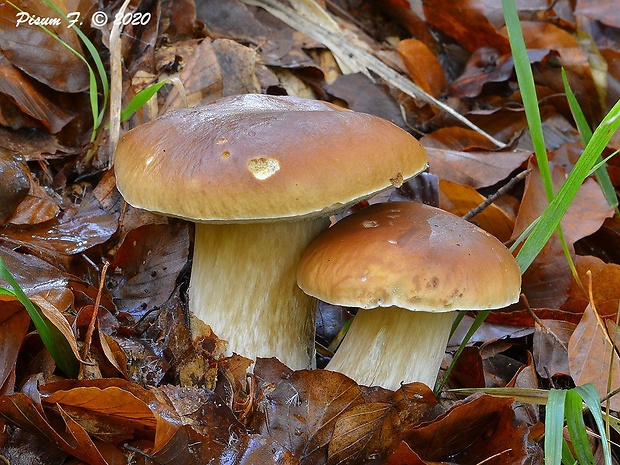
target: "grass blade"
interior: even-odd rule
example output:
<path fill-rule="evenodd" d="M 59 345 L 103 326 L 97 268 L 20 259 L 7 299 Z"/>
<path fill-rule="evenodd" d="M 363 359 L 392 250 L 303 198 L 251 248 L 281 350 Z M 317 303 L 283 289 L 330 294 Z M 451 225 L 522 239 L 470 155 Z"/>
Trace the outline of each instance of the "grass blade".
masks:
<path fill-rule="evenodd" d="M 1 256 L 0 258 L 0 278 L 7 282 L 11 286 L 12 291 L 5 288 L 0 288 L 0 294 L 15 296 L 25 308 L 34 324 L 45 346 L 55 361 L 57 365 L 66 376 L 72 378 L 76 378 L 79 370 L 79 363 L 67 341 L 60 331 L 44 317 L 42 313 L 30 300 L 23 291 L 15 279 L 6 267 Z"/>
<path fill-rule="evenodd" d="M 580 465 L 594 465 L 595 461 L 592 452 L 583 416 L 583 404 L 581 395 L 576 391 L 572 389 L 566 392 L 565 409 L 565 416 L 573 447 Z"/>
<path fill-rule="evenodd" d="M 502 4 L 507 31 L 511 47 L 515 70 L 520 89 L 525 112 L 537 160 L 547 197 L 550 201 L 554 195 L 547 153 L 543 135 L 541 119 L 532 71 L 519 19 L 518 13 L 513 0 L 502 0 Z"/>
<path fill-rule="evenodd" d="M 560 465 L 562 458 L 562 449 L 564 418 L 564 411 L 566 394 L 566 390 L 553 389 L 549 391 L 546 410 L 545 427 L 544 447 L 545 453 L 545 465 Z"/>
<path fill-rule="evenodd" d="M 620 126 L 620 100 L 613 107 L 594 132 L 590 141 L 565 182 L 557 194 L 549 204 L 525 241 L 516 258 L 523 273 L 528 268 L 556 229 L 575 196 L 579 188 L 589 174 L 591 169 L 611 138 Z"/>
<path fill-rule="evenodd" d="M 592 384 L 588 383 L 573 389 L 580 394 L 584 402 L 585 402 L 593 417 L 597 426 L 598 432 L 601 437 L 601 443 L 603 448 L 604 460 L 605 465 L 612 465 L 611 450 L 609 440 L 607 436 L 600 404 L 600 399 L 595 387 Z"/>
<path fill-rule="evenodd" d="M 152 84 L 138 92 L 125 107 L 121 112 L 121 122 L 128 120 L 131 116 L 151 99 L 165 84 L 169 83 L 168 79 Z"/>
<path fill-rule="evenodd" d="M 562 69 L 562 79 L 568 103 L 582 140 L 583 146 L 587 145 L 592 136 L 592 132 L 574 93 L 571 88 L 564 69 Z M 608 203 L 616 210 L 616 214 L 618 214 L 618 199 L 613 184 L 605 167 L 601 166 L 596 169 L 595 175 L 598 182 Z M 599 156 L 596 164 L 603 163 L 602 157 Z"/>

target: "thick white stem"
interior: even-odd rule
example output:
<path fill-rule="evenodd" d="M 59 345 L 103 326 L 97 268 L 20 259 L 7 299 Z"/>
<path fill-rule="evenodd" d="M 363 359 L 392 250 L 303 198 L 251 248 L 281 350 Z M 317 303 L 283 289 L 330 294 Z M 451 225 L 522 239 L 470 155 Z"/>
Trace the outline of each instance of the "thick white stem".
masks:
<path fill-rule="evenodd" d="M 447 344 L 455 312 L 433 313 L 411 311 L 396 307 L 388 307 L 369 310 L 359 310 L 352 323 L 342 343 L 327 366 L 328 370 L 340 372 L 355 380 L 359 384 L 370 386 L 376 385 L 395 390 L 399 388 L 401 383 L 421 382 L 433 388 Z"/>
<path fill-rule="evenodd" d="M 296 270 L 301 254 L 312 239 L 329 225 L 328 219 L 321 218 L 296 222 L 224 224 L 196 224 L 195 243 L 189 293 L 189 306 L 193 315 L 208 324 L 218 337 L 228 342 L 228 354 L 234 352 L 252 359 L 259 357 L 276 357 L 292 369 L 304 369 L 314 365 L 314 337 L 316 300 L 303 293 L 296 284 Z"/>

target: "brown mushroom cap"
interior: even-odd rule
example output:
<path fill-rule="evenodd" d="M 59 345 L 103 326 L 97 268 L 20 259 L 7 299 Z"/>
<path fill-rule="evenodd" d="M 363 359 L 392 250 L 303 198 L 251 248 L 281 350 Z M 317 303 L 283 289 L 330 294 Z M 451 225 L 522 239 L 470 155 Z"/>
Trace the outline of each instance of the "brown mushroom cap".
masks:
<path fill-rule="evenodd" d="M 129 203 L 137 207 L 196 221 L 247 222 L 321 216 L 397 184 L 425 169 L 427 160 L 426 152 L 414 137 L 388 121 L 366 114 L 349 111 L 328 103 L 300 98 L 249 94 L 225 98 L 207 106 L 177 110 L 127 132 L 119 142 L 115 155 L 115 168 L 118 188 Z"/>
<path fill-rule="evenodd" d="M 476 226 L 448 212 L 414 202 L 394 202 L 374 205 L 343 219 L 312 242 L 302 257 L 298 271 L 298 284 L 306 293 L 330 303 L 363 308 L 398 306 L 405 309 L 433 312 L 443 312 L 457 310 L 477 310 L 499 308 L 515 302 L 519 297 L 521 280 L 520 270 L 513 256 L 499 240 Z"/>

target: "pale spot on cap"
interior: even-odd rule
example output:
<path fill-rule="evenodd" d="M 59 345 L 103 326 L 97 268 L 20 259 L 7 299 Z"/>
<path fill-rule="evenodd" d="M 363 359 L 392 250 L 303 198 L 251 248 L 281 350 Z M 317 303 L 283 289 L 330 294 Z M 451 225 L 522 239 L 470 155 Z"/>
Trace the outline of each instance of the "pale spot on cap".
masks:
<path fill-rule="evenodd" d="M 280 170 L 280 165 L 277 159 L 273 158 L 266 158 L 262 157 L 260 158 L 256 158 L 249 160 L 247 165 L 249 170 L 256 179 L 260 180 L 264 180 L 270 177 L 278 171 Z"/>

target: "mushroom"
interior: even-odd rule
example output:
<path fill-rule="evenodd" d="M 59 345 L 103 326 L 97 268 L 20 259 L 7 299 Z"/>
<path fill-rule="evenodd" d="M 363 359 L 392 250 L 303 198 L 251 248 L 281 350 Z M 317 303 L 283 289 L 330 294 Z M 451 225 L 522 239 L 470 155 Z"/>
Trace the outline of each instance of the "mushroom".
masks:
<path fill-rule="evenodd" d="M 214 333 L 228 342 L 228 354 L 235 352 L 249 358 L 276 357 L 293 369 L 308 368 L 313 362 L 315 301 L 296 286 L 296 268 L 301 254 L 309 242 L 329 225 L 329 215 L 415 175 L 427 166 L 426 152 L 413 136 L 388 121 L 366 114 L 349 111 L 325 102 L 298 98 L 250 94 L 225 98 L 206 106 L 177 110 L 127 132 L 120 141 L 115 156 L 115 170 L 118 188 L 128 203 L 136 207 L 195 222 L 195 237 L 189 293 L 189 311 L 212 328 Z M 202 333 L 195 321 L 191 327 L 195 337 Z"/>
<path fill-rule="evenodd" d="M 513 256 L 499 240 L 472 224 L 440 209 L 413 202 L 393 202 L 373 205 L 341 220 L 311 243 L 302 257 L 298 270 L 298 284 L 308 294 L 333 304 L 360 308 L 341 344 L 326 369 L 343 373 L 363 385 L 376 385 L 395 390 L 403 383 L 420 382 L 432 387 L 436 379 L 446 346 L 456 310 L 478 310 L 499 308 L 515 302 L 519 298 L 521 281 L 520 270 Z"/>

